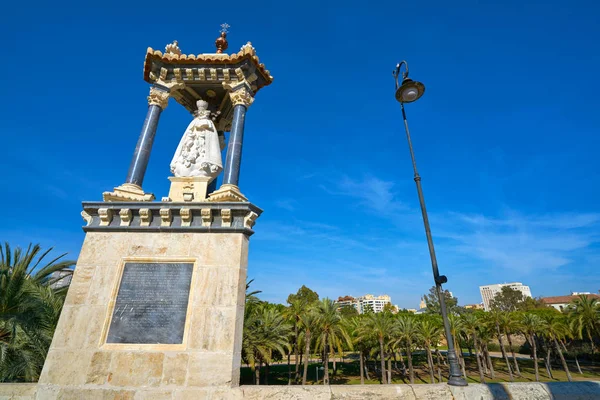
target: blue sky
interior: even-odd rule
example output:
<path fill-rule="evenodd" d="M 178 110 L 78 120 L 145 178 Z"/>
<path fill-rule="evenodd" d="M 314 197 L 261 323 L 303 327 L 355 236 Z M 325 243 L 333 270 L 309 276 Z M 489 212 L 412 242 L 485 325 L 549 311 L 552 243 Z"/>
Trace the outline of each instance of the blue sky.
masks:
<path fill-rule="evenodd" d="M 531 286 L 534 296 L 600 290 L 600 235 L 599 183 L 600 66 L 598 5 L 593 2 L 424 2 L 228 2 L 228 7 L 218 4 L 152 2 L 55 3 L 34 2 L 5 4 L 0 31 L 4 57 L 0 69 L 0 110 L 3 150 L 0 240 L 22 245 L 32 241 L 76 257 L 82 242 L 81 200 L 100 200 L 102 192 L 122 183 L 146 112 L 148 86 L 141 77 L 146 47 L 161 49 L 175 38 L 184 53 L 212 52 L 221 22 L 230 23 L 229 51 L 236 51 L 249 40 L 276 80 L 260 92 L 248 113 L 240 185 L 244 194 L 265 211 L 256 224 L 250 247 L 249 275 L 266 300 L 282 301 L 304 283 L 326 297 L 388 293 L 399 306 L 413 308 L 433 282 L 399 106 L 394 99 L 392 69 L 402 58 L 409 61 L 412 78 L 422 81 L 428 90 L 422 99 L 406 107 L 442 274 L 449 276 L 448 288 L 464 303 L 480 302 L 479 285 L 519 280 Z M 162 115 L 144 187 L 159 198 L 168 193 L 169 161 L 191 116 L 173 100 Z"/>

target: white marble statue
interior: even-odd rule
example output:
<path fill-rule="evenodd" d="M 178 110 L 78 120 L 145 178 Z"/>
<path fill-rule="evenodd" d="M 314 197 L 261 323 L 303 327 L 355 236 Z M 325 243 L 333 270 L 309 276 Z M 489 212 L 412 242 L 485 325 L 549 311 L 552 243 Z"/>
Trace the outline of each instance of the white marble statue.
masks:
<path fill-rule="evenodd" d="M 200 99 L 197 103 L 198 110 L 193 121 L 188 126 L 178 146 L 170 165 L 170 168 L 175 177 L 194 177 L 199 176 L 215 178 L 222 169 L 222 163 L 219 139 L 217 131 L 208 111 L 208 103 Z"/>

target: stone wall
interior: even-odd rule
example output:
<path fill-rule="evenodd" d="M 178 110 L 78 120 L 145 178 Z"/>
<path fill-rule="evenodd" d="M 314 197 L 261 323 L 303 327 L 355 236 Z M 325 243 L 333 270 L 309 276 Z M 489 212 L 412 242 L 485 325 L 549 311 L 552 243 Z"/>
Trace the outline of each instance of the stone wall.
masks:
<path fill-rule="evenodd" d="M 169 393 L 188 388 L 219 386 L 226 388 L 237 386 L 239 381 L 248 245 L 248 237 L 242 233 L 164 232 L 88 232 L 79 257 L 73 278 L 39 382 L 37 397 L 41 399 L 62 398 L 84 399 L 93 398 L 133 398 L 133 393 L 153 393 L 152 398 L 171 398 Z M 194 263 L 186 326 L 183 344 L 120 344 L 106 343 L 106 335 L 124 261 L 145 262 L 183 262 L 188 259 Z"/>
<path fill-rule="evenodd" d="M 256 400 L 261 399 L 286 400 L 290 399 L 301 400 L 328 400 L 332 399 L 349 400 L 377 399 L 414 400 L 589 400 L 600 399 L 600 382 L 585 382 L 527 383 L 483 384 L 472 384 L 467 387 L 451 387 L 445 384 L 425 385 L 345 385 L 323 386 L 243 386 L 235 388 L 189 388 L 181 387 L 168 391 L 158 391 L 141 388 L 121 389 L 117 390 L 104 388 L 81 390 L 74 388 L 58 388 L 47 392 L 37 399 L 50 400 L 58 399 L 65 400 L 73 399 L 108 400 L 170 400 L 205 399 Z M 36 384 L 0 384 L 0 400 L 34 400 L 36 391 Z"/>

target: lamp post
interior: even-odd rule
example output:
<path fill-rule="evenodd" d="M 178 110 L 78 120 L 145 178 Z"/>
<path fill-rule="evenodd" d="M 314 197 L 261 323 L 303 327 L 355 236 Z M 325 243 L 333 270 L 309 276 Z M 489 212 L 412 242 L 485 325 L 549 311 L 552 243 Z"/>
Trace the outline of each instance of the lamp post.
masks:
<path fill-rule="evenodd" d="M 438 266 L 427 213 L 421 185 L 421 178 L 418 172 L 410 135 L 404 105 L 404 103 L 410 103 L 416 101 L 424 94 L 425 88 L 423 84 L 408 78 L 408 65 L 406 61 L 402 61 L 396 66 L 396 70 L 392 73 L 395 79 L 396 92 L 395 95 L 397 101 L 400 102 L 404 124 L 414 172 L 414 180 L 416 184 L 422 215 L 431 260 L 432 268 L 441 310 L 445 332 L 448 344 L 448 358 L 450 369 L 450 373 L 448 384 L 455 386 L 467 386 L 466 380 L 462 377 L 460 369 L 448 318 L 444 293 L 442 289 L 442 284 L 447 282 L 447 277 L 439 274 Z M 398 81 L 401 71 L 402 66 L 406 67 L 402 74 L 402 81 L 400 85 Z"/>

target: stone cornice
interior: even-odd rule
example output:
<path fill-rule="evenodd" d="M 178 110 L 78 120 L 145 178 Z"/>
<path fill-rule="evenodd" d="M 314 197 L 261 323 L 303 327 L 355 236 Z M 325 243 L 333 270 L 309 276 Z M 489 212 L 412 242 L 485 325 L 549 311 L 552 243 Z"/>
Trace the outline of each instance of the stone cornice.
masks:
<path fill-rule="evenodd" d="M 87 224 L 82 228 L 86 232 L 121 232 L 125 231 L 172 232 L 203 232 L 226 233 L 242 233 L 250 237 L 254 232 L 252 228 L 255 221 L 262 212 L 262 210 L 250 203 L 231 202 L 227 203 L 194 203 L 154 202 L 84 202 L 82 216 Z"/>

